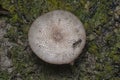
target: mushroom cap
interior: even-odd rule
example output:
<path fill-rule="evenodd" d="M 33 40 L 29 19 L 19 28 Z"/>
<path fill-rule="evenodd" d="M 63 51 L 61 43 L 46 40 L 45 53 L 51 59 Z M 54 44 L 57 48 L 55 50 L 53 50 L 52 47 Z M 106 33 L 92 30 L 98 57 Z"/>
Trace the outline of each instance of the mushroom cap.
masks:
<path fill-rule="evenodd" d="M 28 37 L 29 43 L 31 48 L 36 55 L 44 61 L 53 64 L 68 64 L 74 61 L 79 55 L 84 47 L 86 41 L 86 37 L 85 30 L 80 20 L 75 16 L 71 13 L 67 11 L 60 10 L 56 10 L 47 13 L 39 17 L 34 21 L 29 30 Z"/>

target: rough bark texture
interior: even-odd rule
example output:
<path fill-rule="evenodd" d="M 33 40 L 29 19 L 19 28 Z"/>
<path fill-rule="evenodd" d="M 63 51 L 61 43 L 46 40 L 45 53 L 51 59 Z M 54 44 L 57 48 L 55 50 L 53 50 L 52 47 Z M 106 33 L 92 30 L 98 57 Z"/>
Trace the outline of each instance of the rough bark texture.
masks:
<path fill-rule="evenodd" d="M 120 80 L 120 0 L 0 0 L 0 80 Z M 81 55 L 78 57 L 73 66 L 69 65 L 54 65 L 48 64 L 40 60 L 31 50 L 28 44 L 28 40 L 27 36 L 28 34 L 28 30 L 32 22 L 40 15 L 45 13 L 56 9 L 60 9 L 67 10 L 71 12 L 77 16 L 83 23 L 85 27 L 87 34 L 87 42 L 85 47 Z"/>

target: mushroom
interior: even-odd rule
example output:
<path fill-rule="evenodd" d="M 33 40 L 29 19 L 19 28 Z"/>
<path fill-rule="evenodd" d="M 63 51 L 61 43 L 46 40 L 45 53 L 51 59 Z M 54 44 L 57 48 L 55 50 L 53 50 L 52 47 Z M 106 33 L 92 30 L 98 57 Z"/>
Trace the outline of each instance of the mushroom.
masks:
<path fill-rule="evenodd" d="M 41 59 L 46 62 L 53 64 L 69 64 L 71 63 L 79 56 L 83 49 L 86 41 L 86 35 L 85 30 L 80 20 L 75 16 L 71 13 L 67 11 L 60 10 L 56 10 L 47 13 L 39 17 L 34 21 L 29 30 L 28 36 L 29 44 L 34 53 Z"/>

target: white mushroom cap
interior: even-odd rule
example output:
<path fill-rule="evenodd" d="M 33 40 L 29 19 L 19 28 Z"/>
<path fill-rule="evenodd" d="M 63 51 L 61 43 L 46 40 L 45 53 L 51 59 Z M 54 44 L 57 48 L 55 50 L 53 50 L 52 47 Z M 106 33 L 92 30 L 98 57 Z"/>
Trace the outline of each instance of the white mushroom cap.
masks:
<path fill-rule="evenodd" d="M 59 10 L 54 10 L 56 11 L 49 12 L 39 17 L 35 20 L 30 28 L 28 36 L 29 40 L 29 43 L 34 53 L 40 58 L 46 62 L 54 64 L 68 64 L 75 60 L 79 55 L 81 53 L 86 41 L 86 36 L 84 28 L 82 24 L 78 18 L 71 13 L 67 11 Z"/>

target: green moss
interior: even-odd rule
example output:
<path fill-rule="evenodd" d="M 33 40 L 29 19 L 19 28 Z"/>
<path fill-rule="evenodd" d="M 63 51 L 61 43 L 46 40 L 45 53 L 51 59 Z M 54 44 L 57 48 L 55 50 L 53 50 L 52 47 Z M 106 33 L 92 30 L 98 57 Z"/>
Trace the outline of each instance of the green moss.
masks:
<path fill-rule="evenodd" d="M 118 77 L 114 77 L 109 80 L 119 80 L 120 78 Z"/>
<path fill-rule="evenodd" d="M 5 37 L 10 39 L 8 40 L 16 44 L 10 49 L 9 53 L 11 53 L 11 58 L 13 62 L 13 66 L 15 70 L 14 70 L 12 75 L 14 76 L 19 73 L 23 80 L 53 80 L 79 80 L 77 79 L 84 80 L 100 80 L 104 79 L 113 80 L 118 80 L 120 79 L 118 75 L 120 75 L 119 70 L 120 58 L 119 54 L 120 44 L 120 28 L 116 25 L 117 21 L 113 21 L 111 20 L 115 20 L 114 13 L 113 8 L 112 10 L 110 6 L 111 6 L 116 3 L 118 3 L 118 0 L 114 1 L 115 0 L 108 0 L 110 1 L 104 0 L 53 0 L 11 0 L 0 0 L 0 4 L 6 9 L 10 11 L 10 17 L 8 17 L 8 21 L 12 26 L 11 28 L 7 30 L 7 35 L 6 33 Z M 84 50 L 81 56 L 75 61 L 75 65 L 70 67 L 71 66 L 64 66 L 66 65 L 59 66 L 47 64 L 42 61 L 36 57 L 28 46 L 28 41 L 27 39 L 29 27 L 30 27 L 32 22 L 39 16 L 50 11 L 57 10 L 55 9 L 60 9 L 67 10 L 71 12 L 77 16 L 82 22 L 85 27 L 87 36 L 87 42 Z M 11 75 L 8 75 L 7 72 L 3 72 L 1 73 L 0 74 L 0 79 L 7 80 Z"/>
<path fill-rule="evenodd" d="M 99 47 L 93 42 L 91 42 L 89 48 L 88 52 L 95 55 L 99 54 Z"/>
<path fill-rule="evenodd" d="M 7 29 L 7 34 L 6 34 L 3 36 L 9 38 L 10 41 L 16 42 L 18 37 L 17 28 L 15 27 L 11 27 L 8 31 Z"/>
<path fill-rule="evenodd" d="M 0 80 L 7 80 L 11 77 L 10 76 L 7 71 L 2 71 L 4 72 L 0 72 Z"/>

